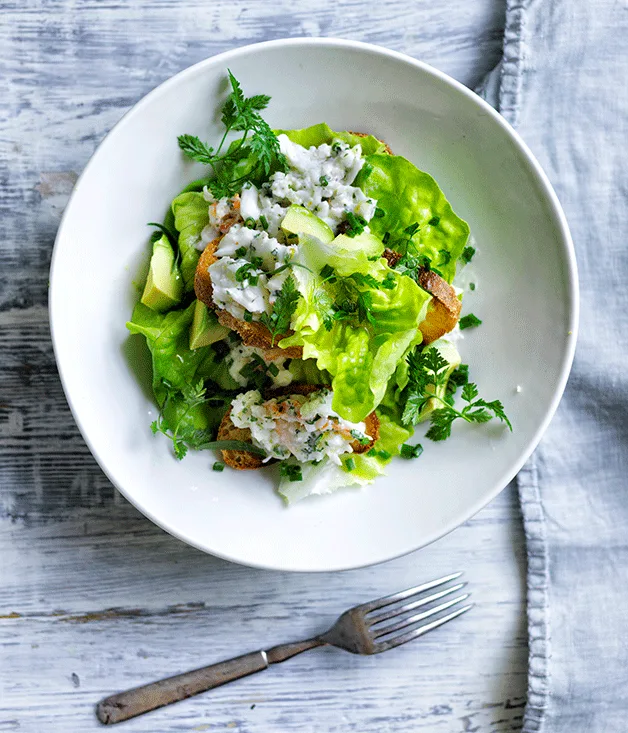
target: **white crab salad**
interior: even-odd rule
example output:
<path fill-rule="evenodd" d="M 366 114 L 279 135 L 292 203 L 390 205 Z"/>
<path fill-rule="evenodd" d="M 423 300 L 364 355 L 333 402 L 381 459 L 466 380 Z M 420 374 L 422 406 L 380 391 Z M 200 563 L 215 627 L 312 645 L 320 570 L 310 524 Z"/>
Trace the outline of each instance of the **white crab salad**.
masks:
<path fill-rule="evenodd" d="M 351 444 L 354 440 L 365 444 L 370 441 L 364 422 L 352 423 L 339 417 L 332 408 L 332 392 L 326 388 L 309 395 L 292 394 L 264 400 L 259 390 L 251 390 L 237 396 L 232 403 L 231 420 L 236 427 L 250 429 L 253 444 L 265 451 L 268 458 L 285 459 L 292 457 L 303 463 L 316 462 L 326 459 L 337 465 L 341 464 L 340 456 L 353 451 Z"/>
<path fill-rule="evenodd" d="M 252 320 L 258 320 L 262 314 L 271 312 L 274 303 L 289 272 L 288 266 L 297 254 L 298 245 L 289 242 L 280 227 L 290 205 L 301 205 L 328 225 L 334 234 L 339 232 L 348 215 L 359 216 L 368 223 L 374 215 L 377 201 L 366 196 L 361 189 L 352 185 L 364 164 L 361 147 L 337 140 L 332 143 L 305 148 L 282 134 L 278 136 L 281 151 L 285 156 L 288 166 L 287 172 L 277 171 L 259 188 L 251 183 L 245 184 L 240 193 L 230 198 L 215 199 L 207 187 L 203 193 L 209 204 L 209 223 L 202 231 L 198 248 L 203 249 L 211 242 L 223 236 L 214 254 L 218 260 L 208 267 L 211 277 L 215 304 L 240 320 L 248 313 Z"/>

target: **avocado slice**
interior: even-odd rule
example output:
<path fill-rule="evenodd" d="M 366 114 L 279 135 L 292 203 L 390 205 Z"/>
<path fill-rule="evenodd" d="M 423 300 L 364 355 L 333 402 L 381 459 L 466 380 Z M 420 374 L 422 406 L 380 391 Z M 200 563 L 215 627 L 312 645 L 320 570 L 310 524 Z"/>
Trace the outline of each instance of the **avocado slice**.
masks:
<path fill-rule="evenodd" d="M 183 292 L 183 281 L 179 267 L 175 260 L 175 256 L 172 246 L 164 234 L 160 239 L 154 242 L 147 280 L 141 299 L 143 304 L 155 311 L 163 312 L 178 304 L 181 300 Z"/>
<path fill-rule="evenodd" d="M 225 338 L 229 332 L 228 328 L 219 324 L 215 313 L 199 300 L 195 300 L 193 319 L 190 327 L 189 336 L 189 346 L 191 350 L 210 345 Z"/>
<path fill-rule="evenodd" d="M 461 364 L 461 357 L 457 349 L 453 343 L 444 338 L 431 342 L 427 348 L 433 348 L 437 349 L 441 356 L 448 362 L 448 366 L 444 373 L 445 377 L 443 384 L 437 387 L 435 394 L 442 399 L 445 397 L 448 380 L 453 372 Z M 438 409 L 443 406 L 441 402 L 432 398 L 423 407 L 419 415 L 418 423 L 425 421 L 435 409 Z"/>
<path fill-rule="evenodd" d="M 282 222 L 281 227 L 286 234 L 306 234 L 315 237 L 327 245 L 332 242 L 334 238 L 331 228 L 323 221 L 304 207 L 299 205 L 291 205 L 288 210 Z"/>

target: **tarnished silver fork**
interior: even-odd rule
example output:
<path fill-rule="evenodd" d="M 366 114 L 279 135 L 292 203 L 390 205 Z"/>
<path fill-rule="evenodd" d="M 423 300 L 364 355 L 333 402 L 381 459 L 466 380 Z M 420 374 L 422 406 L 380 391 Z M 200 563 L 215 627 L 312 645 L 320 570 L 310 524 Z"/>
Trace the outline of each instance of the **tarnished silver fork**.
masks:
<path fill-rule="evenodd" d="M 383 652 L 411 641 L 459 616 L 471 608 L 473 604 L 461 605 L 469 596 L 467 592 L 437 604 L 437 602 L 460 591 L 466 583 L 454 583 L 463 573 L 456 573 L 355 607 L 343 613 L 329 630 L 308 640 L 280 645 L 251 653 L 142 686 L 106 698 L 99 702 L 96 709 L 97 718 L 104 724 L 117 723 L 158 708 L 184 699 L 262 670 L 312 648 L 329 645 L 357 654 L 369 655 Z M 427 607 L 417 613 L 411 613 L 423 607 Z"/>

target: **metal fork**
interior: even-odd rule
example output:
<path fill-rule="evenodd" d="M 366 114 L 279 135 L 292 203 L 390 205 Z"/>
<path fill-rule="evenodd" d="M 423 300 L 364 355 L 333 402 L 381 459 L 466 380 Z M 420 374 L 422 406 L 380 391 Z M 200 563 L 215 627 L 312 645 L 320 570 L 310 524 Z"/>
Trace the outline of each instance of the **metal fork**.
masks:
<path fill-rule="evenodd" d="M 467 592 L 437 605 L 431 605 L 461 590 L 466 583 L 449 584 L 459 578 L 463 573 L 456 573 L 355 607 L 343 613 L 329 630 L 308 640 L 275 646 L 266 651 L 261 650 L 113 695 L 100 701 L 96 708 L 97 718 L 104 724 L 118 723 L 136 716 L 184 699 L 262 670 L 314 647 L 329 645 L 357 654 L 371 655 L 394 648 L 419 637 L 468 611 L 473 604 L 459 606 L 470 596 Z M 429 608 L 408 616 L 408 613 L 425 606 Z M 455 607 L 454 611 L 441 615 Z"/>

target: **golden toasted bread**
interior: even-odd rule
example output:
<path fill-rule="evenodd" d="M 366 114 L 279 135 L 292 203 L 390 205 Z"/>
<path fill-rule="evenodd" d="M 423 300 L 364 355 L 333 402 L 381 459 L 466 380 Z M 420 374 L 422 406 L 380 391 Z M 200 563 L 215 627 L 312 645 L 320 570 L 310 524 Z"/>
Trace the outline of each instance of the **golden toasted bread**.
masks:
<path fill-rule="evenodd" d="M 194 281 L 194 287 L 197 298 L 215 311 L 220 324 L 237 332 L 245 345 L 266 350 L 268 359 L 289 358 L 303 358 L 303 348 L 299 346 L 282 349 L 275 344 L 292 334 L 292 331 L 285 334 L 277 335 L 273 341 L 270 331 L 262 323 L 255 321 L 249 322 L 236 318 L 227 311 L 217 308 L 213 300 L 213 290 L 210 275 L 208 271 L 210 265 L 217 261 L 215 253 L 221 239 L 217 238 L 208 244 L 198 261 Z"/>
<path fill-rule="evenodd" d="M 432 300 L 428 306 L 428 312 L 426 318 L 419 326 L 425 343 L 429 344 L 452 330 L 458 321 L 461 309 L 461 302 L 456 295 L 455 289 L 441 277 L 432 271 L 420 267 L 417 280 L 420 286 L 432 295 Z"/>
<path fill-rule="evenodd" d="M 295 346 L 284 349 L 277 346 L 280 341 L 293 333 L 289 332 L 275 337 L 274 344 L 270 331 L 261 323 L 257 321 L 248 322 L 236 318 L 227 311 L 223 310 L 216 310 L 219 323 L 237 332 L 245 345 L 260 348 L 265 351 L 265 357 L 270 360 L 282 358 L 303 358 L 303 347 Z"/>
<path fill-rule="evenodd" d="M 260 468 L 263 464 L 262 458 L 257 455 L 243 451 L 229 450 L 222 450 L 223 461 L 229 466 L 238 470 L 247 470 Z M 217 440 L 238 440 L 251 443 L 251 434 L 249 429 L 237 428 L 231 420 L 231 407 L 225 414 L 219 426 Z M 365 418 L 366 434 L 371 437 L 371 441 L 365 446 L 356 441 L 352 441 L 351 445 L 354 453 L 363 453 L 371 449 L 379 436 L 379 419 L 374 411 Z M 297 394 L 308 395 L 320 390 L 320 385 L 297 384 L 265 391 L 264 396 L 265 400 L 284 395 L 293 395 Z"/>
<path fill-rule="evenodd" d="M 217 309 L 212 299 L 213 293 L 213 289 L 211 279 L 209 272 L 209 267 L 217 261 L 215 254 L 221 238 L 216 238 L 207 245 L 200 257 L 196 267 L 194 281 L 194 288 L 196 296 L 199 300 L 212 309 Z"/>
<path fill-rule="evenodd" d="M 426 344 L 436 340 L 454 328 L 460 315 L 461 303 L 455 293 L 455 289 L 440 276 L 432 271 L 425 268 L 417 268 L 417 281 L 420 286 L 432 295 L 432 300 L 429 305 L 426 318 L 419 326 Z M 387 260 L 389 266 L 393 269 L 403 255 L 390 249 L 385 249 L 382 256 Z"/>

